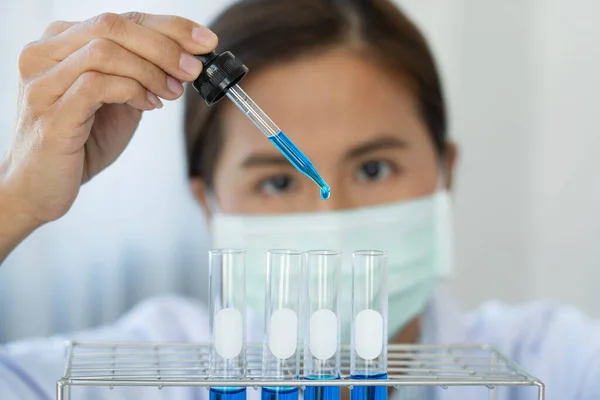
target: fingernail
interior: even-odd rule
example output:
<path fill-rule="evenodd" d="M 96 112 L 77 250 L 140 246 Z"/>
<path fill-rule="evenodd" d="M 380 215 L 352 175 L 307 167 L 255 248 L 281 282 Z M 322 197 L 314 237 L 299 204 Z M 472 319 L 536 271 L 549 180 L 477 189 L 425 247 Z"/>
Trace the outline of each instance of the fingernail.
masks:
<path fill-rule="evenodd" d="M 163 103 L 161 101 L 156 95 L 149 91 L 147 91 L 147 97 L 149 101 L 154 107 L 159 109 L 163 107 Z"/>
<path fill-rule="evenodd" d="M 216 34 L 207 28 L 203 27 L 194 27 L 192 30 L 192 37 L 195 42 L 204 46 L 209 47 L 214 47 L 217 42 L 217 38 Z"/>
<path fill-rule="evenodd" d="M 190 55 L 185 53 L 182 53 L 179 64 L 180 68 L 191 76 L 196 77 L 200 74 L 202 67 L 201 61 Z"/>
<path fill-rule="evenodd" d="M 169 75 L 167 78 L 167 83 L 169 90 L 173 93 L 178 96 L 182 94 L 184 89 L 183 86 L 180 81 Z"/>

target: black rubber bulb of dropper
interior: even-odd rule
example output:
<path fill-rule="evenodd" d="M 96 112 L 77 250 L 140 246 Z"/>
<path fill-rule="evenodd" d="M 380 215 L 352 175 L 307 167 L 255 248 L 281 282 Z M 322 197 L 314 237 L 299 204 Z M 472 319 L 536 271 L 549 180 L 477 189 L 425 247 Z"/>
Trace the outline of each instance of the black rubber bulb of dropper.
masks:
<path fill-rule="evenodd" d="M 224 97 L 228 89 L 241 81 L 248 71 L 248 68 L 243 64 L 241 60 L 234 56 L 231 52 L 227 51 L 220 53 L 214 52 L 194 56 L 203 63 L 203 69 L 200 75 L 192 84 L 194 88 L 209 106 L 217 102 Z"/>

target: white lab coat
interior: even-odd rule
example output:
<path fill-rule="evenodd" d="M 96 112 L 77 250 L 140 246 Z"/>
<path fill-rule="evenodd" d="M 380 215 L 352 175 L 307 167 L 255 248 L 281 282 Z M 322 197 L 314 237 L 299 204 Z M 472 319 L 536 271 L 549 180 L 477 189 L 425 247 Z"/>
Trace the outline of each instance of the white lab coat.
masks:
<path fill-rule="evenodd" d="M 431 302 L 425 315 L 422 342 L 442 344 L 471 343 L 485 343 L 494 345 L 546 384 L 546 400 L 600 400 L 600 323 L 590 320 L 576 310 L 545 303 L 535 303 L 517 307 L 510 307 L 491 301 L 470 314 L 461 313 L 444 289 L 440 288 Z M 173 296 L 151 299 L 140 305 L 112 326 L 73 335 L 68 339 L 95 341 L 134 341 L 205 342 L 208 338 L 208 317 L 206 309 L 199 303 Z M 46 339 L 32 340 L 0 346 L 0 400 L 54 399 L 56 382 L 64 373 L 65 337 Z M 115 399 L 176 400 L 207 399 L 205 389 L 181 388 L 166 388 L 160 391 L 155 388 L 106 388 L 74 387 L 71 392 L 71 400 Z M 397 399 L 455 400 L 488 399 L 490 394 L 488 388 L 451 387 L 446 390 L 435 387 L 428 388 L 418 387 L 395 392 Z M 517 388 L 497 388 L 496 400 L 536 399 L 537 387 L 521 387 Z M 249 341 L 260 342 L 261 331 L 254 318 L 249 318 Z M 259 392 L 249 388 L 248 399 L 260 399 Z"/>

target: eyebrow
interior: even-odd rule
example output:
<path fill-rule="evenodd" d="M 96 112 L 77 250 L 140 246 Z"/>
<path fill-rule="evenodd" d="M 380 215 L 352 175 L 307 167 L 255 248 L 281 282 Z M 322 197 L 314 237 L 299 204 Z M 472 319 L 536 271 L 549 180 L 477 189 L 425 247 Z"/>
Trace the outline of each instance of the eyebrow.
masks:
<path fill-rule="evenodd" d="M 367 142 L 355 147 L 347 152 L 345 156 L 346 159 L 350 159 L 357 158 L 364 155 L 377 150 L 393 148 L 407 148 L 409 144 L 405 141 L 394 137 L 383 137 Z"/>
<path fill-rule="evenodd" d="M 288 160 L 282 155 L 264 154 L 256 153 L 249 156 L 243 161 L 241 165 L 243 168 L 247 168 L 261 166 L 283 166 L 287 165 L 291 166 Z"/>

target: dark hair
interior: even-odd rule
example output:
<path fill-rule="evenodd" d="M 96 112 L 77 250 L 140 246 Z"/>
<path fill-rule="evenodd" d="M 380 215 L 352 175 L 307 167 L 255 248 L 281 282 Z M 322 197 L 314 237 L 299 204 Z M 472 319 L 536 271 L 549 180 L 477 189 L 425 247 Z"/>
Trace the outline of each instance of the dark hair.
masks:
<path fill-rule="evenodd" d="M 250 74 L 262 67 L 289 60 L 305 54 L 328 50 L 336 46 L 358 45 L 365 55 L 389 71 L 400 76 L 409 83 L 417 99 L 420 110 L 438 154 L 443 155 L 446 143 L 446 115 L 441 85 L 435 63 L 426 41 L 418 29 L 397 7 L 387 0 L 243 0 L 230 7 L 216 19 L 210 27 L 219 37 L 218 51 L 230 51 L 244 62 L 250 70 Z M 223 142 L 219 118 L 221 103 L 208 107 L 194 89 L 188 86 L 186 94 L 185 129 L 189 172 L 190 176 L 202 178 L 208 187 L 212 187 L 214 170 Z"/>

